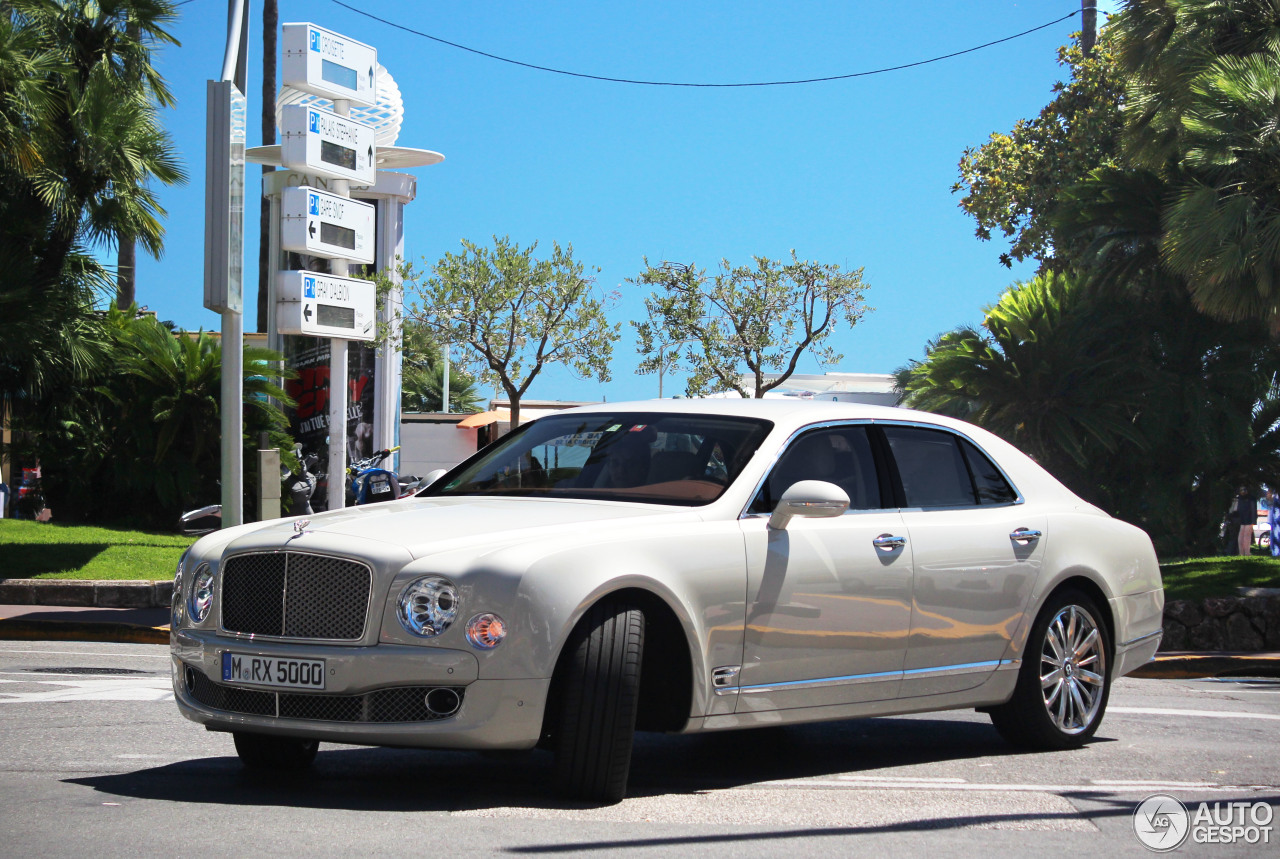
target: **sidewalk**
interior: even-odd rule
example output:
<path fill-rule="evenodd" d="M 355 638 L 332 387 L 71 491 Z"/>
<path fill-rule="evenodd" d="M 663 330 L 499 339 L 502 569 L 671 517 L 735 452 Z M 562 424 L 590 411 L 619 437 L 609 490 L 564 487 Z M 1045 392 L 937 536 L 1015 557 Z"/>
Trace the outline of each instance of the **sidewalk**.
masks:
<path fill-rule="evenodd" d="M 67 640 L 165 644 L 169 642 L 169 610 L 165 608 L 114 608 L 30 605 L 0 605 L 0 640 Z"/>

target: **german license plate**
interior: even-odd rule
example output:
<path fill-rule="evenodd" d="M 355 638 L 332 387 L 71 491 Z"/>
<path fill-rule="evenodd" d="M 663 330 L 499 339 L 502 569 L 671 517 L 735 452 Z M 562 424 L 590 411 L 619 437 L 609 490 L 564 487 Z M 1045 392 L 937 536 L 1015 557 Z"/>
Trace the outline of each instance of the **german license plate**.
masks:
<path fill-rule="evenodd" d="M 229 652 L 222 652 L 222 680 L 227 683 L 314 690 L 323 690 L 325 686 L 325 661 L 321 659 L 309 659 L 270 657 Z"/>

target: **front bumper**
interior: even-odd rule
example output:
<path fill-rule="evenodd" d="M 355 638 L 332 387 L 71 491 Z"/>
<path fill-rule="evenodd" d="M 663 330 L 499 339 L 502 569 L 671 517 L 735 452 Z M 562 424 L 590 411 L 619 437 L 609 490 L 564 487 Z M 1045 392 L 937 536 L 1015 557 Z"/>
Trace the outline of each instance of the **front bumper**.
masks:
<path fill-rule="evenodd" d="M 172 679 L 176 701 L 183 716 L 216 731 L 242 731 L 309 738 L 341 743 L 460 749 L 528 749 L 539 740 L 550 679 L 479 680 L 477 658 L 465 651 L 387 644 L 357 647 L 220 639 L 213 631 L 181 630 L 171 635 Z M 321 693 L 221 683 L 222 653 L 226 651 L 252 656 L 325 659 L 325 692 Z M 368 703 L 360 716 L 360 701 L 376 701 L 389 694 L 408 691 L 404 687 L 419 689 L 447 688 L 457 690 L 462 704 L 452 715 L 405 721 L 385 721 L 386 716 L 371 715 Z M 327 718 L 300 718 L 297 714 L 332 713 Z M 356 701 L 355 714 L 347 706 L 338 706 Z"/>

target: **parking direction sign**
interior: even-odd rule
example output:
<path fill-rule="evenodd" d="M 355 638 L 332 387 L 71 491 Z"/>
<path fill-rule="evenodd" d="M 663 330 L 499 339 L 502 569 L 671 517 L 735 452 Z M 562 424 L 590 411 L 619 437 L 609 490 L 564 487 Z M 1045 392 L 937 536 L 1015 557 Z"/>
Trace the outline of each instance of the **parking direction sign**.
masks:
<path fill-rule="evenodd" d="M 309 105 L 286 105 L 282 111 L 282 161 L 285 168 L 320 174 L 328 178 L 347 179 L 361 186 L 370 186 L 376 183 L 375 148 L 375 129 L 348 118 Z"/>
<path fill-rule="evenodd" d="M 277 276 L 277 317 L 279 333 L 286 334 L 369 341 L 376 337 L 376 288 L 374 282 L 307 271 L 280 271 Z"/>
<path fill-rule="evenodd" d="M 375 71 L 377 66 L 377 52 L 375 48 L 310 23 L 285 23 L 283 27 L 283 83 L 295 89 L 335 100 L 347 100 L 358 105 L 372 105 L 376 103 Z"/>
<path fill-rule="evenodd" d="M 281 245 L 284 250 L 327 258 L 343 258 L 366 264 L 375 262 L 375 205 L 324 192 L 307 186 L 284 188 L 281 204 Z"/>

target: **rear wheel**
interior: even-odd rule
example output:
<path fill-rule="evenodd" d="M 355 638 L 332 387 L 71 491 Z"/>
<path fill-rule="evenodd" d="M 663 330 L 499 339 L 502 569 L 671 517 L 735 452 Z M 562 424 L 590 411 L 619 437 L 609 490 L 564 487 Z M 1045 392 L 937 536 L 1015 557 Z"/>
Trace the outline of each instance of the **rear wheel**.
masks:
<path fill-rule="evenodd" d="M 1108 633 L 1100 611 L 1092 599 L 1081 591 L 1070 589 L 1052 595 L 1041 611 L 1031 631 L 1015 691 L 1009 702 L 991 709 L 990 716 L 999 733 L 1013 744 L 1035 749 L 1062 749 L 1079 747 L 1094 735 L 1103 717 L 1110 687 L 1109 656 L 1111 651 Z"/>
<path fill-rule="evenodd" d="M 289 737 L 283 737 L 234 731 L 233 736 L 236 752 L 247 769 L 282 772 L 295 772 L 304 770 L 310 767 L 318 751 L 318 741 Z"/>
<path fill-rule="evenodd" d="M 623 799 L 629 772 L 638 704 L 644 640 L 644 617 L 640 610 L 627 602 L 607 600 L 593 606 L 571 636 L 561 669 L 558 717 L 555 740 L 555 776 L 558 789 L 571 798 L 611 804 Z"/>

